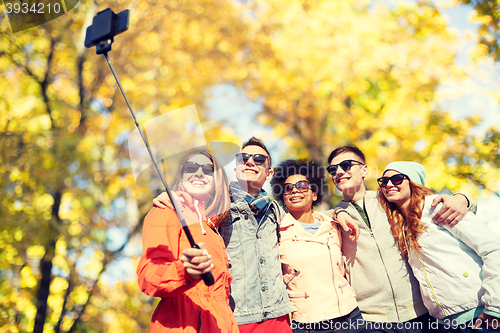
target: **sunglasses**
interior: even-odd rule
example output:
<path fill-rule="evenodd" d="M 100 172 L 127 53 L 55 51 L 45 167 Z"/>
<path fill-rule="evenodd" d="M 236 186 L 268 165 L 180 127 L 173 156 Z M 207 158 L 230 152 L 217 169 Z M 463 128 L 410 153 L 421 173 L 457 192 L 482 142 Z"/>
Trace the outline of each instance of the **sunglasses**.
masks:
<path fill-rule="evenodd" d="M 390 177 L 381 177 L 377 179 L 377 181 L 380 187 L 386 187 L 389 181 L 390 180 L 393 185 L 400 185 L 405 179 L 409 179 L 410 178 L 406 175 L 402 174 L 396 174 Z"/>
<path fill-rule="evenodd" d="M 251 157 L 252 157 L 255 164 L 258 165 L 263 165 L 266 161 L 269 156 L 261 154 L 260 154 L 259 154 L 238 153 L 237 155 L 236 153 L 236 160 L 238 164 L 242 164 L 247 163 L 250 158 Z"/>
<path fill-rule="evenodd" d="M 328 173 L 332 175 L 333 176 L 337 173 L 339 166 L 345 172 L 349 171 L 353 165 L 359 164 L 360 165 L 364 165 L 363 163 L 353 160 L 345 160 L 341 162 L 341 163 L 333 165 L 328 166 L 327 169 Z"/>
<path fill-rule="evenodd" d="M 293 188 L 295 187 L 298 191 L 302 193 L 307 192 L 310 188 L 309 182 L 304 180 L 298 182 L 294 184 L 289 183 L 285 183 L 283 187 L 283 194 L 286 195 L 287 195 L 293 192 Z"/>
<path fill-rule="evenodd" d="M 186 173 L 193 173 L 197 172 L 200 167 L 202 168 L 202 172 L 206 175 L 210 175 L 209 176 L 213 175 L 214 171 L 214 165 L 210 164 L 205 164 L 201 165 L 197 163 L 193 162 L 188 162 L 187 164 L 186 162 L 184 169 Z"/>

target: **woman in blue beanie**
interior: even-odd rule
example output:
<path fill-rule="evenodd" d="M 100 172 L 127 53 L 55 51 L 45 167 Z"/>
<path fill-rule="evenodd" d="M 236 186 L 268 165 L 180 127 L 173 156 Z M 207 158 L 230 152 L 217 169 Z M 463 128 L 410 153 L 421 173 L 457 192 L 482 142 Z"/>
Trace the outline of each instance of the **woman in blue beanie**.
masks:
<path fill-rule="evenodd" d="M 432 208 L 433 192 L 424 186 L 425 168 L 420 164 L 412 162 L 393 162 L 386 167 L 382 177 L 377 180 L 379 184 L 378 194 L 379 202 L 387 214 L 391 225 L 391 231 L 401 250 L 403 257 L 407 259 L 419 283 L 424 303 L 432 316 L 439 320 L 435 323 L 428 323 L 443 332 L 471 332 L 477 328 L 482 332 L 497 331 L 500 326 L 500 241 L 498 236 L 477 218 L 475 214 L 468 212 L 461 222 L 453 227 L 446 225 L 441 227 L 432 222 L 432 215 L 440 209 L 440 205 Z"/>

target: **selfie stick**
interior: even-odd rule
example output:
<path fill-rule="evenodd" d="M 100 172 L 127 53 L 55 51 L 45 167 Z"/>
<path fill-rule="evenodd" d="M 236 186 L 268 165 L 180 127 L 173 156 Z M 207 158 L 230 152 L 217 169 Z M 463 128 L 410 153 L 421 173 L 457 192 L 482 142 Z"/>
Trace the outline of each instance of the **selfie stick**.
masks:
<path fill-rule="evenodd" d="M 129 10 L 116 14 L 109 8 L 98 13 L 93 19 L 93 24 L 87 28 L 85 45 L 88 49 L 96 44 L 96 54 L 103 54 L 110 68 L 129 109 L 138 130 L 144 142 L 155 168 L 172 203 L 179 220 L 192 248 L 200 248 L 195 242 L 192 236 L 176 199 L 172 194 L 162 173 L 156 161 L 146 138 L 132 110 L 131 106 L 108 56 L 107 52 L 111 50 L 111 46 L 114 36 L 128 29 L 128 24 Z M 206 285 L 209 286 L 214 284 L 214 278 L 210 271 L 201 275 L 202 278 Z"/>

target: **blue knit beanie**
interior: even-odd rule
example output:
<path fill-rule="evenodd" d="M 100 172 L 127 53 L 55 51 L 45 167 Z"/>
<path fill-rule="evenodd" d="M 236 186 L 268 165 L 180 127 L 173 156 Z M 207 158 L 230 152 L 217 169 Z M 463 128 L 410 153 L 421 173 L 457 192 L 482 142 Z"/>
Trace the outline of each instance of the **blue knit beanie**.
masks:
<path fill-rule="evenodd" d="M 387 165 L 384 170 L 384 175 L 387 170 L 394 170 L 408 176 L 412 182 L 417 183 L 415 184 L 425 185 L 424 181 L 426 173 L 425 171 L 425 167 L 419 163 L 406 161 L 396 161 L 398 162 L 393 162 Z"/>

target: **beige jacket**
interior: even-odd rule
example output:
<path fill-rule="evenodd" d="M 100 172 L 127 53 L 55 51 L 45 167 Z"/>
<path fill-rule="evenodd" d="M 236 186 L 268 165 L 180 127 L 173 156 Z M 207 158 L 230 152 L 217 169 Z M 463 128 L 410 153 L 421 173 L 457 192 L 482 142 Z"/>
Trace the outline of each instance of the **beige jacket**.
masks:
<path fill-rule="evenodd" d="M 304 230 L 300 222 L 296 221 L 291 214 L 286 214 L 281 223 L 280 232 L 281 237 L 279 251 L 284 281 L 287 286 L 288 295 L 293 307 L 292 318 L 299 322 L 309 323 L 336 318 L 350 313 L 357 305 L 354 291 L 344 277 L 345 273 L 341 250 L 341 236 L 336 224 L 327 216 L 318 212 L 313 212 L 314 218 L 323 220 L 315 235 L 311 234 Z"/>

